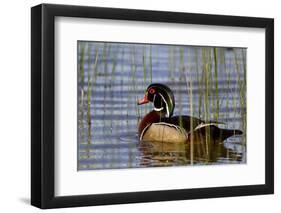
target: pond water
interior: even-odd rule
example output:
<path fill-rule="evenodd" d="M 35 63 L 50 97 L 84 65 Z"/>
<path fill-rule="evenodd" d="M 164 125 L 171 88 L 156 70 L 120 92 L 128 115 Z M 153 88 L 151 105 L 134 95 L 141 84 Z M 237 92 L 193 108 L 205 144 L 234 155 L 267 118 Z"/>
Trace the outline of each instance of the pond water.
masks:
<path fill-rule="evenodd" d="M 78 110 L 77 114 L 78 128 L 78 170 L 109 169 L 141 167 L 174 166 L 228 164 L 246 163 L 246 48 L 234 48 L 161 45 L 93 42 L 79 41 L 77 49 L 78 70 L 77 101 Z M 145 115 L 153 109 L 153 103 L 137 106 L 137 100 L 143 98 L 146 88 L 150 83 L 162 83 L 168 85 L 174 93 L 175 99 L 175 106 L 174 115 L 190 115 L 205 120 L 213 120 L 221 122 L 220 126 L 224 128 L 242 130 L 245 134 L 231 137 L 217 144 L 209 143 L 196 144 L 191 148 L 190 144 L 154 143 L 140 142 L 137 134 L 138 124 Z"/>

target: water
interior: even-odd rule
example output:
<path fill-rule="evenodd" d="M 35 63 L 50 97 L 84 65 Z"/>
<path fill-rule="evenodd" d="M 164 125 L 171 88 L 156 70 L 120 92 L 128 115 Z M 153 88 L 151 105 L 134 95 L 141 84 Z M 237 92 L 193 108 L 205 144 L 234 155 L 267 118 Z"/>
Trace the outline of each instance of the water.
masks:
<path fill-rule="evenodd" d="M 78 42 L 78 110 L 77 115 L 78 119 L 78 170 L 105 169 L 143 167 L 170 166 L 201 165 L 224 164 L 246 163 L 246 49 L 240 48 L 222 48 L 160 45 L 89 42 Z M 147 87 L 151 82 L 167 84 L 173 91 L 175 98 L 175 106 L 174 115 L 191 115 L 206 120 L 218 120 L 223 128 L 240 129 L 245 133 L 241 136 L 234 136 L 216 145 L 212 143 L 195 144 L 191 149 L 190 144 L 148 143 L 140 143 L 137 133 L 138 124 L 145 115 L 153 109 L 153 104 L 148 104 L 139 106 L 135 103 L 142 98 Z"/>

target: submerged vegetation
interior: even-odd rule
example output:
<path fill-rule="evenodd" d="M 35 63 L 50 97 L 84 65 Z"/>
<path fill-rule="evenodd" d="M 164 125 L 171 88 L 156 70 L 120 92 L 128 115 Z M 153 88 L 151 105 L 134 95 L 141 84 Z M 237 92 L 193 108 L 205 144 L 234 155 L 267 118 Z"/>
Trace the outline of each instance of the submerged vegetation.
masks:
<path fill-rule="evenodd" d="M 90 42 L 79 41 L 78 46 L 78 139 L 78 169 L 120 168 L 179 165 L 242 163 L 246 163 L 246 74 L 246 48 L 231 48 L 184 46 L 137 44 Z M 147 86 L 153 82 L 168 84 L 174 91 L 176 103 L 174 115 L 187 115 L 194 116 L 206 121 L 219 122 L 224 128 L 241 129 L 245 134 L 242 136 L 229 138 L 221 144 L 213 146 L 208 133 L 199 145 L 192 142 L 195 136 L 191 131 L 190 143 L 182 145 L 152 144 L 140 144 L 136 135 L 139 123 L 143 116 L 153 108 L 151 104 L 140 108 L 135 102 L 142 97 Z M 194 126 L 191 118 L 190 127 Z"/>

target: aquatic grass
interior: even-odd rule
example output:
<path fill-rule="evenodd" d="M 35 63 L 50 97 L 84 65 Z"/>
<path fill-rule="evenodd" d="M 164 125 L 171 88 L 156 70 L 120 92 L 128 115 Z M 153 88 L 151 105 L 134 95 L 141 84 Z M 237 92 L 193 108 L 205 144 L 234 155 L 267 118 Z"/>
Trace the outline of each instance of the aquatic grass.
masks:
<path fill-rule="evenodd" d="M 154 83 L 153 82 L 153 56 L 152 49 L 152 45 L 149 45 L 149 60 L 150 74 L 150 84 Z M 149 112 L 149 105 L 147 105 L 145 109 L 145 114 L 148 110 Z"/>
<path fill-rule="evenodd" d="M 114 54 L 112 60 L 113 60 L 112 65 L 111 74 L 111 78 L 109 87 L 112 88 L 112 84 L 113 85 L 115 81 L 115 76 L 116 78 L 115 74 L 117 63 L 117 59 L 119 51 L 119 48 L 117 47 L 114 52 Z"/>
<path fill-rule="evenodd" d="M 228 83 L 226 67 L 225 52 L 225 48 L 217 48 L 218 52 L 218 65 L 220 73 L 220 75 L 225 77 L 223 84 L 226 83 L 228 91 L 229 91 L 229 85 L 227 85 Z M 219 104 L 219 109 L 223 108 L 227 105 L 225 105 L 228 99 L 228 95 L 223 93 L 222 98 L 218 98 L 220 99 Z M 225 113 L 221 113 L 221 115 L 219 115 L 219 118 L 225 119 L 226 118 L 226 114 Z M 223 100 L 225 99 L 226 101 Z"/>
<path fill-rule="evenodd" d="M 91 79 L 90 76 L 90 70 L 89 68 L 88 75 L 88 111 L 88 116 L 89 130 L 90 132 L 91 131 L 94 121 L 89 121 L 91 118 L 93 114 L 94 108 L 92 111 L 91 108 L 92 104 L 92 102 L 94 95 L 95 90 L 94 90 L 97 79 L 98 74 L 97 67 L 98 60 L 99 56 L 99 51 L 98 47 L 95 47 L 95 56 L 92 65 L 92 69 L 93 73 Z M 91 139 L 91 133 L 89 132 L 89 136 Z"/>
<path fill-rule="evenodd" d="M 79 63 L 79 68 L 78 72 L 79 76 L 80 92 L 80 97 L 81 101 L 80 106 L 80 117 L 79 119 L 80 129 L 79 133 L 80 131 L 81 142 L 85 141 L 84 140 L 84 121 L 83 123 L 84 115 L 84 83 L 85 85 L 84 78 L 85 72 L 84 68 L 85 56 L 85 44 L 81 42 L 78 43 L 79 47 L 80 58 Z"/>
<path fill-rule="evenodd" d="M 185 81 L 187 85 L 186 86 L 188 94 L 189 100 L 190 110 L 189 108 L 190 115 L 191 117 L 195 116 L 193 114 L 193 88 L 192 74 L 192 70 L 190 67 L 190 73 L 187 72 L 189 71 L 187 70 L 185 77 Z M 190 164 L 193 165 L 194 163 L 194 133 L 193 129 L 194 129 L 193 119 L 190 119 L 190 154 Z M 187 56 L 187 62 L 189 58 L 189 56 L 188 58 Z M 188 77 L 188 73 L 189 74 L 189 79 Z M 190 57 L 191 58 L 191 55 Z"/>
<path fill-rule="evenodd" d="M 183 82 L 185 75 L 185 71 L 184 54 L 184 48 L 181 48 L 179 49 L 180 53 L 180 74 L 179 81 L 182 82 Z M 180 91 L 179 94 L 179 113 L 180 115 L 179 120 L 179 124 L 182 129 L 183 127 L 183 123 L 182 114 L 183 110 L 182 101 L 182 95 Z"/>
<path fill-rule="evenodd" d="M 95 47 L 95 57 L 94 62 L 92 66 L 93 74 L 91 84 L 91 88 L 94 89 L 95 84 L 97 80 L 98 74 L 98 69 L 97 71 L 98 66 L 96 65 L 98 65 L 99 53 L 99 48 L 97 47 Z M 93 91 L 94 93 L 94 90 Z M 93 93 L 92 94 L 93 96 Z"/>
<path fill-rule="evenodd" d="M 205 90 L 204 97 L 204 118 L 205 122 L 209 122 L 210 118 L 209 103 L 209 97 L 210 93 L 209 88 L 209 82 L 210 78 L 211 70 L 210 50 L 208 48 L 204 48 L 202 49 L 203 63 L 203 73 Z M 210 138 L 210 128 L 208 125 L 205 129 L 205 139 L 206 151 L 206 155 L 209 156 L 210 152 L 209 148 Z M 208 160 L 208 157 L 205 159 Z"/>
<path fill-rule="evenodd" d="M 102 57 L 103 69 L 104 67 L 103 73 L 100 73 L 100 75 L 104 77 L 104 89 L 103 96 L 104 100 L 106 99 L 107 82 L 106 80 L 107 80 L 108 65 L 107 64 L 107 43 L 104 43 L 103 46 Z M 106 112 L 106 108 L 105 101 L 104 101 L 103 106 L 103 114 L 105 117 Z M 106 123 L 105 119 L 103 119 L 103 130 L 105 133 L 105 129 Z M 111 45 L 109 44 L 108 44 L 109 46 Z"/>
<path fill-rule="evenodd" d="M 241 81 L 241 73 L 240 66 L 238 60 L 237 55 L 235 50 L 233 50 L 233 56 L 234 70 L 236 73 L 236 85 L 237 85 L 235 93 L 238 94 L 239 94 L 239 101 L 236 101 L 236 97 L 234 100 L 235 100 L 235 109 L 234 107 L 235 117 L 238 111 L 238 106 L 240 110 L 239 116 L 240 115 L 241 118 L 243 118 L 242 110 L 244 107 L 243 108 L 244 102 L 244 95 L 243 90 L 244 92 L 243 85 L 243 81 Z M 243 126 L 243 121 L 242 124 Z"/>
<path fill-rule="evenodd" d="M 91 130 L 92 125 L 91 112 L 91 93 L 92 87 L 91 70 L 91 61 L 92 45 L 87 45 L 87 78 L 86 91 L 87 97 L 86 101 L 87 105 L 86 104 L 87 114 L 87 143 L 90 144 L 91 144 L 92 133 Z M 88 158 L 90 157 L 90 153 L 88 148 L 87 153 Z M 85 84 L 84 79 L 85 74 L 83 74 L 83 84 Z M 83 107 L 83 112 L 84 110 L 84 105 Z"/>
<path fill-rule="evenodd" d="M 145 92 L 145 91 L 149 83 L 147 81 L 147 62 L 146 62 L 147 60 L 146 51 L 147 53 L 146 46 L 145 44 L 142 49 L 142 60 L 143 76 L 143 86 L 142 86 L 144 90 L 144 94 Z M 146 104 L 144 107 L 142 107 L 144 111 L 145 115 L 147 113 L 148 107 Z M 148 65 L 150 66 L 150 78 L 152 78 L 151 73 L 152 75 L 152 65 Z M 150 84 L 152 81 L 152 79 L 150 79 Z M 149 63 L 151 63 L 150 60 Z M 151 55 L 150 56 L 151 58 Z"/>
<path fill-rule="evenodd" d="M 208 122 L 209 120 L 209 80 L 210 80 L 209 76 L 210 76 L 209 74 L 211 70 L 210 69 L 209 59 L 207 49 L 205 48 L 204 47 L 202 51 L 203 59 L 203 74 L 202 76 L 204 80 L 204 87 L 205 91 L 204 96 L 204 116 L 205 122 Z"/>
<path fill-rule="evenodd" d="M 245 147 L 246 150 L 246 138 L 247 122 L 247 100 L 246 102 L 247 94 L 247 74 L 246 57 L 247 57 L 246 54 L 246 49 L 242 49 L 242 59 L 244 75 L 243 81 L 244 79 L 244 95 L 245 105 L 244 107 L 245 109 L 243 117 L 243 130 L 244 132 L 243 143 Z"/>
<path fill-rule="evenodd" d="M 142 55 L 142 59 L 143 65 L 142 63 L 143 71 L 143 83 L 144 87 L 145 87 L 147 79 L 147 72 L 146 57 L 146 46 L 143 46 Z"/>
<path fill-rule="evenodd" d="M 111 73 L 111 78 L 109 86 L 110 93 L 111 97 L 112 104 L 113 106 L 113 94 L 112 85 L 114 84 L 115 80 L 115 74 L 117 62 L 117 58 L 119 50 L 119 47 L 118 47 L 116 48 L 115 48 L 113 57 L 112 60 L 113 58 Z M 111 119 L 110 122 L 110 129 L 112 135 L 113 132 L 113 119 Z M 114 111 L 110 111 L 112 112 L 112 117 L 114 112 Z M 116 125 L 117 125 L 120 123 L 118 122 Z"/>
<path fill-rule="evenodd" d="M 202 115 L 201 111 L 202 107 L 202 96 L 203 98 L 202 91 L 203 93 L 202 87 L 202 83 L 200 79 L 201 79 L 200 77 L 202 74 L 202 70 L 200 73 L 201 64 L 199 62 L 199 51 L 197 47 L 195 47 L 195 52 L 196 74 L 198 85 L 199 92 L 198 105 L 198 116 L 200 119 Z"/>
<path fill-rule="evenodd" d="M 201 119 L 205 117 L 204 113 L 202 111 L 203 104 L 204 90 L 204 76 L 203 67 L 204 65 L 202 60 L 198 60 L 200 59 L 198 58 L 203 59 L 203 53 L 202 48 L 195 47 L 195 51 L 196 71 L 196 79 L 198 83 L 199 96 L 198 99 L 198 107 L 197 111 L 198 115 L 198 118 Z M 196 147 L 198 157 L 199 156 L 206 156 L 206 152 L 208 149 L 207 147 L 206 149 L 206 144 L 204 139 L 202 135 L 200 134 L 198 135 L 197 133 L 195 140 L 199 140 L 199 143 L 195 145 Z"/>
<path fill-rule="evenodd" d="M 92 45 L 88 45 L 87 62 L 87 115 L 88 139 L 88 144 L 91 144 L 91 107 L 91 78 L 90 74 L 91 64 L 91 57 Z"/>
<path fill-rule="evenodd" d="M 215 71 L 214 69 L 215 78 L 214 82 L 215 84 L 215 91 L 216 107 L 215 114 L 214 118 L 216 122 L 218 122 L 219 116 L 219 110 L 220 112 L 219 103 L 218 86 L 218 48 L 213 48 L 214 62 L 214 67 Z"/>
<path fill-rule="evenodd" d="M 123 46 L 122 50 L 121 61 L 121 67 L 120 69 L 122 76 L 124 72 L 124 61 L 125 63 L 124 57 L 125 51 Z M 120 97 L 122 104 L 124 100 L 123 99 L 123 90 L 124 92 L 123 85 L 123 77 L 121 80 L 121 99 Z M 122 115 L 124 111 L 125 111 L 120 103 L 120 111 Z M 120 125 L 120 130 L 122 126 L 123 125 Z"/>
<path fill-rule="evenodd" d="M 149 55 L 150 69 L 150 83 L 154 82 L 153 81 L 153 68 L 152 57 L 153 59 L 152 52 L 152 45 L 149 45 Z"/>
<path fill-rule="evenodd" d="M 220 52 L 221 52 L 221 63 L 223 64 L 224 72 L 224 73 L 226 77 L 227 90 L 230 91 L 230 72 L 228 72 L 228 67 L 226 59 L 226 53 L 225 48 L 222 48 Z M 225 105 L 226 109 L 226 114 L 225 118 L 227 122 L 228 120 L 227 114 L 229 113 L 229 95 L 225 94 L 226 104 L 225 102 L 226 106 Z"/>
<path fill-rule="evenodd" d="M 245 76 L 246 76 L 245 64 L 243 56 L 243 50 L 241 50 L 242 54 L 242 68 L 244 68 L 244 75 L 243 73 L 244 79 L 240 79 L 242 78 L 240 76 L 242 71 L 239 63 L 236 50 L 233 51 L 234 56 L 235 64 L 237 75 L 237 79 L 239 92 L 240 102 L 240 115 L 242 119 L 242 128 L 245 133 L 246 129 L 246 116 L 244 112 L 244 110 L 246 107 L 246 97 L 245 99 L 246 93 L 246 80 Z M 245 143 L 245 140 L 243 140 L 243 143 Z"/>
<path fill-rule="evenodd" d="M 136 103 L 137 103 L 138 99 L 136 91 L 137 91 L 136 73 L 137 69 L 136 62 L 136 53 L 135 46 L 133 46 L 131 52 L 132 50 L 131 55 L 131 62 L 132 78 L 133 89 L 135 96 L 135 101 L 134 99 L 135 103 Z M 135 108 L 137 117 L 136 126 L 137 127 L 140 120 L 140 110 L 138 105 L 136 104 L 135 104 Z"/>
<path fill-rule="evenodd" d="M 174 75 L 173 77 L 174 62 L 173 50 L 173 46 L 169 46 L 169 77 L 173 82 Z"/>
<path fill-rule="evenodd" d="M 128 90 L 129 94 L 128 93 L 127 97 L 126 106 L 127 104 L 126 111 L 126 126 L 128 130 L 129 126 L 129 108 L 130 98 L 131 90 L 131 86 L 128 86 Z"/>

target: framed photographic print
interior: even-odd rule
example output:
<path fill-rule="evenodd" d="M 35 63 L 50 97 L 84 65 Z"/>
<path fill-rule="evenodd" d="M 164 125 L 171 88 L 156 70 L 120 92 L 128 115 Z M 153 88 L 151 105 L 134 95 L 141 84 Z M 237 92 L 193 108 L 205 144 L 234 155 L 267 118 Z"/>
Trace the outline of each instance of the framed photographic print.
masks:
<path fill-rule="evenodd" d="M 274 193 L 274 20 L 269 18 L 246 17 L 108 8 L 43 4 L 31 8 L 31 37 L 32 41 L 31 86 L 32 103 L 31 176 L 31 204 L 41 208 L 51 208 L 144 202 L 266 194 Z"/>

